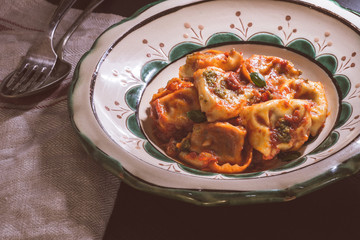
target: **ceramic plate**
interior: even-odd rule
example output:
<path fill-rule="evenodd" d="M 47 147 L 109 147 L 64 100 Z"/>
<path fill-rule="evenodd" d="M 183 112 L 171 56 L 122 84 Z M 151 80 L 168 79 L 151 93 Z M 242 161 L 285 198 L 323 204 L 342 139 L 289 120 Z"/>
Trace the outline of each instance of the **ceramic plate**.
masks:
<path fill-rule="evenodd" d="M 355 13 L 347 11 L 331 1 L 325 0 L 308 1 L 246 0 L 231 0 L 201 1 L 191 0 L 177 1 L 169 0 L 156 2 L 138 11 L 134 16 L 107 29 L 96 41 L 91 50 L 84 55 L 77 67 L 70 95 L 70 109 L 73 125 L 81 137 L 86 148 L 96 161 L 129 184 L 142 190 L 197 204 L 207 205 L 236 204 L 291 200 L 358 171 L 360 167 L 358 158 L 360 122 L 360 17 Z M 152 125 L 149 116 L 149 102 L 153 94 L 170 79 L 178 74 L 178 69 L 185 61 L 186 54 L 209 48 L 228 50 L 234 48 L 248 57 L 253 54 L 272 55 L 288 59 L 303 71 L 303 77 L 324 83 L 330 114 L 320 135 L 308 143 L 297 153 L 283 158 L 280 166 L 260 172 L 237 174 L 221 174 L 205 172 L 191 168 L 171 159 L 154 143 L 151 132 Z"/>

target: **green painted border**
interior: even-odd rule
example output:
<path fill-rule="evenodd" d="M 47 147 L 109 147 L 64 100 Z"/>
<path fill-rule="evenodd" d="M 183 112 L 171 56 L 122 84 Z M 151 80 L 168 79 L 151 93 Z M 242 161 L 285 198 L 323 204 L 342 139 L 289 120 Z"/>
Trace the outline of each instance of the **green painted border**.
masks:
<path fill-rule="evenodd" d="M 184 189 L 166 188 L 154 185 L 134 176 L 124 169 L 119 162 L 102 151 L 85 135 L 81 133 L 77 127 L 74 119 L 73 98 L 73 94 L 76 84 L 79 79 L 79 70 L 82 63 L 91 51 L 96 48 L 97 43 L 100 37 L 107 31 L 112 28 L 130 20 L 136 17 L 149 8 L 166 0 L 161 0 L 150 4 L 140 9 L 132 16 L 110 27 L 101 34 L 95 41 L 90 50 L 85 53 L 78 62 L 74 71 L 73 80 L 68 93 L 68 107 L 71 123 L 83 144 L 86 151 L 98 163 L 103 167 L 108 170 L 129 185 L 139 190 L 150 193 L 198 205 L 206 206 L 233 205 L 261 203 L 274 202 L 280 202 L 292 200 L 324 187 L 331 183 L 335 182 L 360 171 L 360 153 L 354 155 L 346 161 L 316 177 L 309 180 L 285 189 L 281 190 L 276 189 L 267 191 L 219 191 Z M 346 148 L 359 144 L 356 140 L 351 143 Z M 333 2 L 335 0 L 328 0 Z"/>

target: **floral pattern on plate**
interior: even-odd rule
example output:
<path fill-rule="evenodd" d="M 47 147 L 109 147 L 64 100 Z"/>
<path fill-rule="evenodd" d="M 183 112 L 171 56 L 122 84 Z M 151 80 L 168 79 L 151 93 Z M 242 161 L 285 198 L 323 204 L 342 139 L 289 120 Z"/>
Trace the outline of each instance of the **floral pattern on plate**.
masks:
<path fill-rule="evenodd" d="M 360 130 L 358 99 L 360 95 L 359 63 L 360 26 L 353 24 L 353 18 L 360 19 L 330 2 L 325 3 L 304 1 L 300 3 L 266 0 L 253 2 L 245 0 L 239 1 L 226 0 L 206 1 L 187 0 L 181 3 L 174 1 L 165 1 L 151 6 L 135 17 L 106 31 L 97 41 L 89 57 L 85 56 L 78 69 L 79 76 L 75 76 L 71 104 L 74 125 L 91 151 L 96 151 L 92 155 L 108 169 L 135 186 L 165 195 L 172 194 L 183 201 L 185 195 L 189 197 L 189 201 L 215 203 L 224 193 L 218 190 L 226 190 L 238 196 L 250 193 L 254 195 L 255 201 L 266 201 L 258 191 L 272 195 L 275 199 L 286 200 L 301 195 L 309 190 L 295 190 L 295 186 L 307 186 L 313 190 L 320 186 L 332 176 L 327 172 L 343 164 L 352 155 L 352 150 L 345 154 L 343 148 L 352 148 Z M 304 73 L 311 72 L 306 77 L 318 78 L 325 84 L 331 107 L 331 113 L 325 127 L 320 136 L 308 143 L 303 152 L 293 154 L 284 159 L 284 165 L 266 171 L 240 174 L 220 174 L 205 172 L 190 168 L 169 158 L 157 147 L 153 144 L 148 117 L 148 101 L 150 96 L 169 79 L 174 75 L 188 53 L 206 48 L 214 48 L 225 49 L 233 46 L 247 54 L 254 53 L 279 55 L 305 67 Z M 90 102 L 83 111 L 80 96 L 90 95 Z M 252 201 L 228 196 L 226 201 L 231 201 L 235 204 Z M 94 68 L 94 74 L 81 72 L 82 67 Z M 294 189 L 294 195 L 284 193 L 282 189 Z M 91 116 L 90 126 L 86 126 L 84 118 Z M 218 16 L 214 13 L 219 13 L 220 18 L 206 18 L 203 16 Z M 189 193 L 196 195 L 198 199 L 188 196 Z M 201 193 L 193 189 L 202 189 Z M 83 84 L 88 87 L 80 88 Z M 251 14 L 256 10 L 257 14 Z"/>

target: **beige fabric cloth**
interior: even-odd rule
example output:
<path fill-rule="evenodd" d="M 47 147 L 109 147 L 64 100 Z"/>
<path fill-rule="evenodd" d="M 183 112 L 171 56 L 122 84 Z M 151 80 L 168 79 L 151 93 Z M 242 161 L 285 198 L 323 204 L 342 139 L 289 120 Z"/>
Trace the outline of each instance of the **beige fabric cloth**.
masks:
<path fill-rule="evenodd" d="M 112 175 L 94 162 L 84 151 L 77 136 L 70 123 L 67 106 L 67 93 L 72 76 L 72 72 L 58 89 L 41 101 L 30 104 L 11 104 L 0 100 L 0 239 L 101 239 L 109 219 L 120 182 L 118 178 Z M 32 43 L 38 33 L 44 30 L 56 6 L 48 3 L 44 0 L 0 0 L 0 81 L 13 70 Z M 111 25 L 121 20 L 122 17 L 110 14 L 92 13 L 88 19 L 82 24 L 69 41 L 65 53 L 65 59 L 71 62 L 74 67 L 79 59 L 91 46 L 98 35 Z M 57 29 L 56 38 L 58 40 L 81 10 L 71 9 Z"/>

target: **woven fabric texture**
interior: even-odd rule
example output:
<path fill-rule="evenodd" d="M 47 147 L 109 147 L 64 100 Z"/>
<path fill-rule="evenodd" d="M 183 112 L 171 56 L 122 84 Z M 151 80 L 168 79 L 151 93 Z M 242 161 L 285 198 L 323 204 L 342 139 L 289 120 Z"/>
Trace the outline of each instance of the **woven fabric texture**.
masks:
<path fill-rule="evenodd" d="M 92 45 L 101 32 L 122 19 L 120 15 L 92 13 L 71 37 L 65 49 L 65 59 L 71 63 L 73 67 L 72 71 L 56 90 L 41 99 L 31 102 L 10 103 L 0 100 L 0 235 L 1 239 L 101 239 L 111 214 L 118 189 L 120 184 L 120 180 L 95 163 L 87 154 L 81 145 L 80 141 L 72 127 L 68 116 L 67 101 L 67 96 L 73 73 L 74 68 L 79 59 Z M 44 0 L 0 0 L 0 81 L 14 69 L 40 32 L 44 31 L 56 6 L 49 3 Z M 71 8 L 57 29 L 55 36 L 55 43 L 82 11 Z"/>

